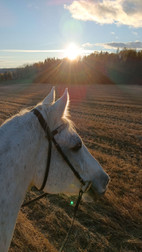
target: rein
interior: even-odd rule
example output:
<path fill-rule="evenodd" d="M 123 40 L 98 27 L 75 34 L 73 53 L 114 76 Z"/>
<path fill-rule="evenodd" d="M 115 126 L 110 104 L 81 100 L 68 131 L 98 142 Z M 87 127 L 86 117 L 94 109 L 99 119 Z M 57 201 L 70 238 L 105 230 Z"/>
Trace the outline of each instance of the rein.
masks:
<path fill-rule="evenodd" d="M 82 198 L 83 193 L 84 193 L 91 189 L 91 184 L 93 184 L 89 181 L 84 181 L 71 163 L 67 156 L 65 154 L 62 150 L 60 146 L 56 141 L 54 137 L 55 135 L 59 133 L 59 129 L 62 125 L 57 128 L 51 132 L 50 129 L 42 115 L 37 109 L 34 109 L 30 112 L 33 112 L 38 119 L 39 122 L 41 126 L 45 132 L 49 143 L 48 150 L 47 161 L 46 168 L 43 181 L 41 186 L 39 190 L 42 191 L 44 188 L 46 184 L 48 177 L 50 166 L 51 161 L 52 145 L 52 141 L 55 146 L 57 150 L 71 169 L 74 174 L 80 182 L 82 185 L 82 186 L 79 192 L 78 198 L 76 204 L 74 208 L 74 214 L 73 216 L 71 225 L 63 243 L 59 251 L 60 252 L 62 252 L 65 245 L 67 241 L 72 228 L 79 205 Z M 24 207 L 46 196 L 47 194 L 48 193 L 43 193 L 43 194 L 34 199 L 27 202 L 21 205 L 23 206 L 20 207 Z"/>

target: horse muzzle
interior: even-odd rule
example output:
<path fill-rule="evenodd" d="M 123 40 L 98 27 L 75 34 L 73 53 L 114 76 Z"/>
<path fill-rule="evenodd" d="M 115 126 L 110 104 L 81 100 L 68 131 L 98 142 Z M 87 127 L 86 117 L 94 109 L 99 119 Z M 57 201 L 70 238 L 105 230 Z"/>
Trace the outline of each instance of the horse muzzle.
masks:
<path fill-rule="evenodd" d="M 108 175 L 106 173 L 106 175 L 103 182 L 102 181 L 102 185 L 101 189 L 98 189 L 95 184 L 96 183 L 91 182 L 93 181 L 86 182 L 85 187 L 84 185 L 85 191 L 84 189 L 85 194 L 83 198 L 88 201 L 93 200 L 95 201 L 101 197 L 104 196 L 104 195 L 107 190 L 110 179 Z"/>

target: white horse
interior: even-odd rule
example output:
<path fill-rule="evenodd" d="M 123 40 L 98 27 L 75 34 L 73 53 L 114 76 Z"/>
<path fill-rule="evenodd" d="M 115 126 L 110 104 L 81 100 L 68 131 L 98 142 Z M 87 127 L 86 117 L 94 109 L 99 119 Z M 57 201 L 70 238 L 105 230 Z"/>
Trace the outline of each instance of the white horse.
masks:
<path fill-rule="evenodd" d="M 49 144 L 44 131 L 39 122 L 35 114 L 31 111 L 24 111 L 8 120 L 0 127 L 0 252 L 7 252 L 11 241 L 19 209 L 24 199 L 26 192 L 30 185 L 34 185 L 38 188 L 40 188 L 44 177 L 47 159 L 47 153 Z M 62 97 L 55 102 L 55 91 L 54 87 L 49 94 L 36 108 L 40 112 L 47 123 L 51 131 L 63 125 L 55 136 L 55 138 L 58 143 L 84 181 L 91 181 L 96 193 L 100 194 L 105 193 L 109 179 L 109 176 L 105 173 L 100 165 L 91 155 L 76 132 L 71 122 L 67 116 L 67 112 L 69 101 L 69 97 L 67 89 L 65 91 Z M 44 188 L 44 192 L 51 193 L 78 194 L 81 184 L 55 147 L 53 144 L 50 167 L 48 178 Z"/>

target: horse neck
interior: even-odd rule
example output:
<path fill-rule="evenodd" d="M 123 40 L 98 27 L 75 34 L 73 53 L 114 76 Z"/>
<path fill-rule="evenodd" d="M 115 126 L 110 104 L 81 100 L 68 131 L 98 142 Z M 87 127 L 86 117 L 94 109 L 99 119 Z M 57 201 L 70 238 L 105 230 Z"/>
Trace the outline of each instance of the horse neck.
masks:
<path fill-rule="evenodd" d="M 41 139 L 41 130 L 36 118 L 32 113 L 27 113 L 21 116 L 17 116 L 3 125 L 0 129 L 0 251 L 7 251 L 11 241 L 12 235 L 16 221 L 17 215 L 24 198 L 26 191 L 32 180 L 34 176 L 34 169 L 36 161 L 36 157 L 38 152 L 39 146 Z"/>

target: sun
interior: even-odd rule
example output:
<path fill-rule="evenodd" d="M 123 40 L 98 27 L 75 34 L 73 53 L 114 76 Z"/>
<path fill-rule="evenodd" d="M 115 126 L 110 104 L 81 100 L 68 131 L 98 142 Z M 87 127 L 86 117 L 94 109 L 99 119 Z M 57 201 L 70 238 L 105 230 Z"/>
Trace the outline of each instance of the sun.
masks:
<path fill-rule="evenodd" d="M 65 57 L 67 57 L 70 61 L 71 59 L 71 61 L 76 59 L 80 54 L 80 49 L 76 44 L 72 43 L 71 43 L 66 47 L 65 52 Z"/>

